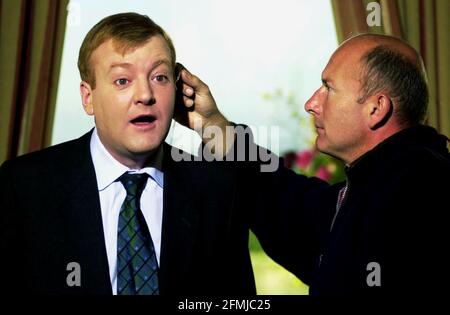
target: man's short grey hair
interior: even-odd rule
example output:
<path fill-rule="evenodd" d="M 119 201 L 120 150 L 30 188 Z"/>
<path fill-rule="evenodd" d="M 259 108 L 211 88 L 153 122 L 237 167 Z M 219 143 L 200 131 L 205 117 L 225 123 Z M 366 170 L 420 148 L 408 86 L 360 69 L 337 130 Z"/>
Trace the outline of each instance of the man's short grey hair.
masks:
<path fill-rule="evenodd" d="M 362 59 L 363 68 L 361 78 L 361 95 L 358 99 L 358 103 L 363 103 L 370 96 L 382 91 L 386 92 L 394 103 L 394 114 L 398 118 L 400 123 L 409 126 L 423 123 L 426 117 L 428 105 L 429 95 L 427 84 L 426 75 L 419 63 L 414 63 L 411 59 L 396 51 L 384 45 L 380 45 L 366 52 Z"/>

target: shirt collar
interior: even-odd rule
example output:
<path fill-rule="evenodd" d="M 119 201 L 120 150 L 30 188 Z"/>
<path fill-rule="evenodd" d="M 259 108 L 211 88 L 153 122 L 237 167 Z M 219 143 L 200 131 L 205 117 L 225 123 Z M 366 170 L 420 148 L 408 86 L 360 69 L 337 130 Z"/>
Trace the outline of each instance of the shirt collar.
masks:
<path fill-rule="evenodd" d="M 95 127 L 91 137 L 90 145 L 91 155 L 95 170 L 99 192 L 105 189 L 110 185 L 117 180 L 120 176 L 126 172 L 135 173 L 147 173 L 162 189 L 164 186 L 164 178 L 162 170 L 152 167 L 145 167 L 139 170 L 133 170 L 117 161 L 106 149 L 99 138 L 96 128 Z"/>

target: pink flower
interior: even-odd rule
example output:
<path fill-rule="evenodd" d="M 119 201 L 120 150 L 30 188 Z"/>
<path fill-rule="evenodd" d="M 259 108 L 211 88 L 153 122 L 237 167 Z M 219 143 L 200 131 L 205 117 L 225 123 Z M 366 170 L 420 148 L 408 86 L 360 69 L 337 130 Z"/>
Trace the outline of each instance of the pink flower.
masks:
<path fill-rule="evenodd" d="M 310 150 L 305 150 L 298 153 L 296 159 L 296 165 L 301 169 L 306 169 L 311 163 L 314 157 L 314 151 Z"/>
<path fill-rule="evenodd" d="M 327 181 L 331 179 L 331 175 L 332 175 L 329 171 L 325 166 L 320 166 L 317 170 L 315 176 L 323 180 Z"/>

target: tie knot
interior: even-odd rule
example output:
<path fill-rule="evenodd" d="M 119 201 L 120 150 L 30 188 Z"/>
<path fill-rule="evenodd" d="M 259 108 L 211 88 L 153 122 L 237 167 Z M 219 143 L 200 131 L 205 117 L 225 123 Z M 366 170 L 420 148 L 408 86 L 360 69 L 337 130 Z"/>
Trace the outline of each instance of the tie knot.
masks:
<path fill-rule="evenodd" d="M 144 189 L 148 176 L 148 174 L 144 173 L 136 174 L 132 174 L 127 172 L 122 175 L 119 179 L 119 180 L 123 185 L 126 190 L 128 195 L 135 195 L 139 192 L 140 193 Z"/>

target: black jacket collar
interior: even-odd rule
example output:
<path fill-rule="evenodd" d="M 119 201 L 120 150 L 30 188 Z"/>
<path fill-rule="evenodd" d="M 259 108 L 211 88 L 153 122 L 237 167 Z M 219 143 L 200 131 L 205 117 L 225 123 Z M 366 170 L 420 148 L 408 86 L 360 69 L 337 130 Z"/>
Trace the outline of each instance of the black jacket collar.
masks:
<path fill-rule="evenodd" d="M 346 166 L 345 170 L 348 177 L 358 176 L 358 174 L 366 174 L 372 169 L 374 165 L 381 165 L 386 162 L 394 156 L 407 153 L 408 150 L 421 148 L 429 150 L 449 160 L 449 153 L 446 146 L 448 140 L 446 136 L 440 134 L 432 127 L 422 125 L 418 125 L 400 131 L 388 138 L 363 155 L 353 162 L 350 166 Z"/>

